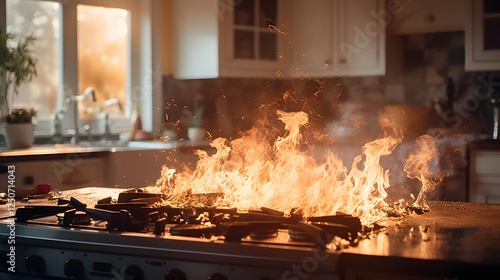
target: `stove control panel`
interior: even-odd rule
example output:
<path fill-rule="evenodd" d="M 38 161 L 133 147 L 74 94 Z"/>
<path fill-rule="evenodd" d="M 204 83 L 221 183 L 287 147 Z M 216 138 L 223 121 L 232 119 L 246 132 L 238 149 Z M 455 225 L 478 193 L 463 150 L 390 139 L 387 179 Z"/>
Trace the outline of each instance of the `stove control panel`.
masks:
<path fill-rule="evenodd" d="M 335 275 L 320 273 L 313 271 L 300 270 L 292 265 L 289 269 L 247 266 L 243 262 L 239 265 L 230 265 L 222 263 L 211 263 L 211 257 L 207 254 L 207 262 L 201 262 L 144 257 L 132 255 L 134 250 L 130 249 L 129 255 L 119 251 L 115 254 L 96 252 L 85 252 L 74 250 L 18 245 L 16 252 L 16 258 L 19 262 L 14 273 L 7 272 L 5 266 L 0 266 L 0 279 L 19 279 L 20 274 L 26 279 L 34 279 L 42 274 L 46 278 L 69 278 L 85 280 L 90 279 L 125 279 L 144 280 L 155 279 L 178 280 L 198 280 L 202 279 L 217 280 L 270 280 L 293 279 L 306 279 L 306 275 L 308 280 L 335 280 L 339 278 Z M 7 256 L 5 248 L 1 248 L 1 260 Z"/>

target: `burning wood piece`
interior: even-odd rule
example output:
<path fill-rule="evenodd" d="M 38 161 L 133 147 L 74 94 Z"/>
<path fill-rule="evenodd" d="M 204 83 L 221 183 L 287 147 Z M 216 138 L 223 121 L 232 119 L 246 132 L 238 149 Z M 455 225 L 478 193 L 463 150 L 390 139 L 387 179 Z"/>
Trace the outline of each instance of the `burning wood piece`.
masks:
<path fill-rule="evenodd" d="M 354 231 L 358 232 L 362 230 L 362 226 L 360 218 L 345 214 L 343 215 L 322 216 L 314 217 L 309 217 L 306 219 L 310 222 L 315 223 L 327 223 L 344 225 L 350 228 Z"/>
<path fill-rule="evenodd" d="M 234 217 L 236 219 L 234 220 L 243 221 L 272 221 L 279 222 L 283 224 L 295 224 L 300 222 L 304 220 L 301 216 L 277 216 L 259 213 L 250 212 L 248 213 L 240 213 Z"/>
<path fill-rule="evenodd" d="M 183 224 L 181 225 L 177 225 L 170 228 L 169 233 L 172 235 L 180 236 L 195 237 L 210 237 L 214 235 L 216 231 L 216 226 L 214 225 L 209 225 Z"/>
<path fill-rule="evenodd" d="M 162 195 L 160 194 L 146 192 L 140 189 L 132 189 L 120 193 L 117 200 L 118 203 L 123 203 L 130 202 L 133 200 L 149 198 L 155 198 L 162 197 Z"/>
<path fill-rule="evenodd" d="M 309 223 L 299 222 L 299 223 L 289 226 L 289 234 L 292 240 L 299 241 L 311 241 L 321 248 L 325 248 L 327 244 L 331 242 L 333 238 L 333 235 L 326 231 L 322 228 L 316 225 Z"/>
<path fill-rule="evenodd" d="M 275 216 L 279 216 L 283 217 L 285 214 L 286 213 L 276 210 L 266 207 L 261 207 L 260 209 L 263 213 Z"/>
<path fill-rule="evenodd" d="M 76 209 L 72 209 L 70 210 L 63 212 L 65 213 L 60 213 L 56 215 L 58 219 L 58 224 L 61 225 L 65 226 L 78 225 L 87 225 L 91 224 L 92 220 L 92 218 L 86 213 L 82 211 L 77 211 Z"/>
<path fill-rule="evenodd" d="M 109 196 L 98 200 L 97 203 L 98 204 L 108 204 L 112 202 L 112 198 L 113 197 Z"/>
<path fill-rule="evenodd" d="M 276 231 L 280 228 L 282 224 L 278 222 L 266 221 L 260 221 L 258 222 L 233 222 L 228 224 L 226 229 L 225 238 L 224 240 L 227 242 L 240 242 L 242 238 L 248 236 L 254 232 L 263 232 Z"/>
<path fill-rule="evenodd" d="M 221 199 L 224 197 L 224 193 L 198 193 L 194 194 L 189 194 L 187 198 L 186 197 L 188 205 L 197 206 L 204 206 L 206 207 L 215 206 L 219 199 Z"/>

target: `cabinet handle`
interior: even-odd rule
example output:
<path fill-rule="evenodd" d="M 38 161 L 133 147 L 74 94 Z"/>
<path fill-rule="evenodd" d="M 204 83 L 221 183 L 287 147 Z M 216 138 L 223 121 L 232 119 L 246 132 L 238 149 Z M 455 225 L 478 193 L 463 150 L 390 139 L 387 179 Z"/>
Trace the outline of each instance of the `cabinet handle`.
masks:
<path fill-rule="evenodd" d="M 428 23 L 433 23 L 435 20 L 436 19 L 434 14 L 429 14 L 425 16 L 425 21 Z"/>

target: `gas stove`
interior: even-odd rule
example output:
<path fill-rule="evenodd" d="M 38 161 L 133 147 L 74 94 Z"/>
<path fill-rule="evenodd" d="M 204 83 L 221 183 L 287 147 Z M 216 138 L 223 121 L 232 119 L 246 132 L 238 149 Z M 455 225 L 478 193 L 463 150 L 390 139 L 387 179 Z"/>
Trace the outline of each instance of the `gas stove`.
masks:
<path fill-rule="evenodd" d="M 336 249 L 340 244 L 338 240 L 347 240 L 362 228 L 359 219 L 348 215 L 317 217 L 307 222 L 298 215 L 286 215 L 270 209 L 243 212 L 233 208 L 196 207 L 180 208 L 158 205 L 159 195 L 135 190 L 120 191 L 117 198 L 89 199 L 88 194 L 102 193 L 104 189 L 81 189 L 71 196 L 55 200 L 29 203 L 17 208 L 15 216 L 5 217 L 0 222 L 3 277 L 33 279 L 75 278 L 82 279 L 300 279 L 334 279 L 338 276 L 336 265 L 339 255 Z"/>
<path fill-rule="evenodd" d="M 321 217 L 303 217 L 298 213 L 286 214 L 266 208 L 250 211 L 243 211 L 233 208 L 197 207 L 179 208 L 157 203 L 160 199 L 157 195 L 135 190 L 100 188 L 86 188 L 65 192 L 63 198 L 51 200 L 37 199 L 17 203 L 16 215 L 11 215 L 9 205 L 3 205 L 0 225 L 1 279 L 231 279 L 236 280 L 325 279 L 405 279 L 410 276 L 414 279 L 494 279 L 487 276 L 500 274 L 500 205 L 442 202 L 429 202 L 431 211 L 387 220 L 379 224 L 380 231 L 367 232 L 356 217 L 344 214 Z"/>

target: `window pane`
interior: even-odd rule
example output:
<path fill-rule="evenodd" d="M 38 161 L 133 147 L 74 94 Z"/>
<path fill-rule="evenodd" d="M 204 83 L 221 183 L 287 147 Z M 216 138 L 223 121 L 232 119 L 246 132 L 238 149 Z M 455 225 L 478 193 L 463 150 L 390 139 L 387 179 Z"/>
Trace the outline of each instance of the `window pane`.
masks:
<path fill-rule="evenodd" d="M 274 33 L 263 32 L 259 32 L 260 38 L 259 43 L 260 59 L 269 60 L 277 60 L 277 35 Z"/>
<path fill-rule="evenodd" d="M 277 17 L 277 1 L 264 0 L 260 0 L 260 11 L 259 15 L 260 21 L 260 26 L 263 27 L 267 27 L 270 25 L 275 25 L 278 20 Z"/>
<path fill-rule="evenodd" d="M 255 9 L 255 5 L 254 0 L 235 0 L 233 5 L 234 5 L 235 12 L 234 23 L 237 25 L 241 25 L 252 26 L 254 25 Z"/>
<path fill-rule="evenodd" d="M 59 15 L 60 3 L 49 1 L 31 1 L 7 0 L 7 31 L 15 35 L 17 40 L 24 36 L 32 34 L 37 38 L 32 49 L 33 53 L 38 62 L 36 63 L 37 73 L 32 82 L 21 86 L 18 90 L 19 94 L 14 96 L 12 106 L 28 106 L 35 107 L 38 111 L 38 115 L 39 119 L 48 119 L 53 112 L 57 102 L 57 94 L 59 82 L 59 66 L 58 57 L 60 41 L 60 22 Z"/>
<path fill-rule="evenodd" d="M 97 102 L 92 103 L 90 98 L 86 99 L 79 107 L 81 116 L 84 119 L 100 117 L 100 113 L 106 110 L 113 117 L 124 116 L 124 111 L 120 111 L 118 106 L 112 105 L 104 108 L 103 102 L 113 98 L 118 98 L 123 108 L 129 107 L 126 101 L 126 84 L 128 61 L 128 46 L 130 32 L 129 23 L 129 15 L 128 11 L 121 9 L 82 5 L 78 5 L 77 8 L 78 21 L 77 25 L 78 43 L 78 65 L 79 93 L 81 94 L 88 87 L 94 87 Z"/>
<path fill-rule="evenodd" d="M 234 36 L 235 54 L 235 58 L 242 59 L 254 59 L 255 55 L 254 44 L 254 33 L 253 31 L 241 30 L 235 30 Z"/>

